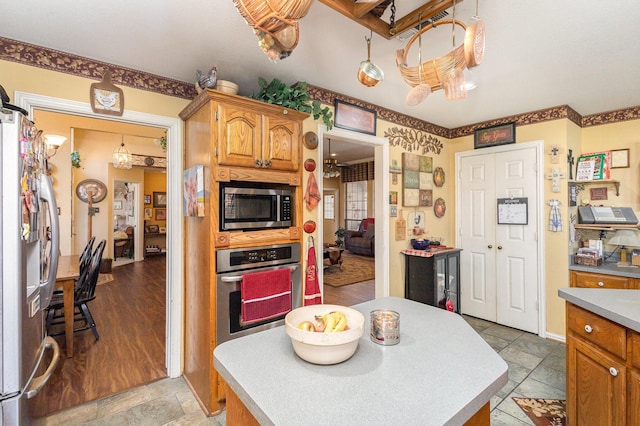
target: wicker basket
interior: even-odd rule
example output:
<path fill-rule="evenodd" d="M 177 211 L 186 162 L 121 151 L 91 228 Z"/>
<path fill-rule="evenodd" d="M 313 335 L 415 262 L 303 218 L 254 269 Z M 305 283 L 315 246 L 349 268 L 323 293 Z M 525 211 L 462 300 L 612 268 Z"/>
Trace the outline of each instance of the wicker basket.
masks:
<path fill-rule="evenodd" d="M 462 71 L 466 65 L 465 61 L 464 44 L 462 44 L 445 55 L 437 58 L 424 61 L 416 66 L 411 67 L 407 66 L 407 55 L 410 48 L 415 41 L 419 36 L 427 31 L 440 25 L 449 24 L 453 24 L 454 20 L 442 20 L 430 24 L 422 29 L 411 38 L 404 49 L 401 49 L 396 52 L 396 63 L 401 75 L 404 79 L 411 87 L 415 87 L 421 84 L 428 84 L 433 91 L 443 88 L 445 77 L 454 67 Z M 459 26 L 466 31 L 466 26 L 460 20 L 455 20 L 455 25 Z"/>
<path fill-rule="evenodd" d="M 314 0 L 233 0 L 236 8 L 250 26 L 257 30 L 265 33 L 271 35 L 280 49 L 284 51 L 292 51 L 296 46 L 298 42 L 299 30 L 297 21 L 306 15 L 313 1 Z"/>

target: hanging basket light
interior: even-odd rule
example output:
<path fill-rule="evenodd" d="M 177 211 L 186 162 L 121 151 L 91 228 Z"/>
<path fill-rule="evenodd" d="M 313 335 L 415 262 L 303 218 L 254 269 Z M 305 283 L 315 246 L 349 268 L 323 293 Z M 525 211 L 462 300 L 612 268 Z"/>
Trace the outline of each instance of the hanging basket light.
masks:
<path fill-rule="evenodd" d="M 126 148 L 123 141 L 122 141 L 119 148 L 113 152 L 113 167 L 123 169 L 132 169 L 132 156 Z"/>
<path fill-rule="evenodd" d="M 253 29 L 258 39 L 259 45 L 264 52 L 273 62 L 288 57 L 297 45 L 299 37 L 298 19 L 304 18 L 314 0 L 233 0 L 235 7 L 245 20 Z"/>

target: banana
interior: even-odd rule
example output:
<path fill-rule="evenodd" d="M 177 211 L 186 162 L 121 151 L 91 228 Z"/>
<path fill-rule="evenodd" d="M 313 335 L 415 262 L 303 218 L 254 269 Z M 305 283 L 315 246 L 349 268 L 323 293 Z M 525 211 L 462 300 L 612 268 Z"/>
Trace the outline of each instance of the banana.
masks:
<path fill-rule="evenodd" d="M 340 332 L 344 330 L 347 324 L 347 321 L 346 316 L 342 315 L 342 316 L 337 315 L 337 316 L 339 319 L 336 324 L 334 331 L 335 332 Z"/>
<path fill-rule="evenodd" d="M 324 333 L 331 333 L 333 332 L 336 325 L 336 323 L 337 317 L 333 315 L 331 313 L 324 316 L 323 315 L 325 326 Z"/>

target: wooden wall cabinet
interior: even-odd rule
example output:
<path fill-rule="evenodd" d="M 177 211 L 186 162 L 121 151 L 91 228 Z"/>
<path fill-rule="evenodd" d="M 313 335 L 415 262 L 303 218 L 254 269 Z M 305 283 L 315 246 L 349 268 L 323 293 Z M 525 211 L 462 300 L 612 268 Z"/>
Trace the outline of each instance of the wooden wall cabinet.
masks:
<path fill-rule="evenodd" d="M 216 346 L 216 249 L 223 248 L 298 242 L 302 244 L 303 195 L 300 162 L 302 151 L 301 136 L 302 122 L 308 114 L 213 90 L 204 90 L 179 114 L 185 123 L 184 169 L 204 164 L 209 185 L 209 195 L 205 200 L 205 217 L 184 217 L 184 298 L 185 302 L 184 355 L 184 377 L 203 409 L 210 415 L 216 414 L 223 406 L 222 401 L 225 397 L 225 385 L 213 366 L 213 351 Z M 294 224 L 290 228 L 245 232 L 239 231 L 219 232 L 219 203 L 220 183 L 229 181 L 267 182 L 290 185 L 294 191 Z"/>
<path fill-rule="evenodd" d="M 636 352 L 640 347 L 639 334 L 625 327 L 567 302 L 567 425 L 593 424 L 604 425 L 638 425 L 637 409 L 640 405 L 640 363 L 634 363 L 634 357 L 640 357 Z"/>
<path fill-rule="evenodd" d="M 225 166 L 234 166 L 269 169 L 274 170 L 298 171 L 300 164 L 300 143 L 301 123 L 300 114 L 285 108 L 263 108 L 263 105 L 255 105 L 256 101 L 249 101 L 244 105 L 227 105 L 219 102 L 217 110 L 218 132 L 218 164 Z M 273 106 L 259 102 L 268 106 Z"/>

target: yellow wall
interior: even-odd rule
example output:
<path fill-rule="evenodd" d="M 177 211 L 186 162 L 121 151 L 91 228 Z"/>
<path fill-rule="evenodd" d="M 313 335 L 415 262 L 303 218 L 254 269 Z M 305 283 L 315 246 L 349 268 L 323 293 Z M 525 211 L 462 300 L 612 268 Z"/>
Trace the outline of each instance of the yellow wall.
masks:
<path fill-rule="evenodd" d="M 145 224 L 156 224 L 162 227 L 166 227 L 166 220 L 155 220 L 156 216 L 157 208 L 153 207 L 153 192 L 166 192 L 167 185 L 166 178 L 166 174 L 162 173 L 144 173 L 144 194 L 148 194 L 151 195 L 151 204 L 144 206 L 148 208 L 152 208 L 152 219 L 145 221 Z M 166 207 L 165 210 L 166 213 Z"/>
<path fill-rule="evenodd" d="M 54 188 L 61 213 L 61 231 L 63 238 L 61 242 L 61 254 L 75 254 L 79 253 L 74 245 L 72 235 L 72 203 L 76 180 L 72 177 L 71 168 L 66 165 L 71 151 L 72 129 L 87 129 L 146 137 L 156 138 L 165 133 L 163 129 L 112 122 L 109 115 L 99 119 L 37 111 L 32 118 L 36 124 L 45 134 L 50 133 L 60 134 L 69 138 L 52 158 L 54 183 Z M 0 74 L 2 78 L 2 84 L 13 102 L 17 91 L 88 103 L 90 85 L 97 81 L 66 74 L 0 60 Z M 121 86 L 124 93 L 125 109 L 163 116 L 174 117 L 188 104 L 187 100 Z M 106 206 L 109 214 L 103 213 L 102 205 L 93 228 L 105 226 L 110 230 L 111 222 L 108 218 L 112 218 L 111 209 L 112 205 L 105 200 L 102 204 Z M 114 148 L 111 144 L 103 153 L 110 159 Z M 139 149 L 129 151 L 137 154 L 158 155 L 157 153 L 144 152 Z M 117 141 L 113 141 L 116 147 L 119 143 L 120 136 Z M 81 153 L 81 158 L 87 156 Z"/>

